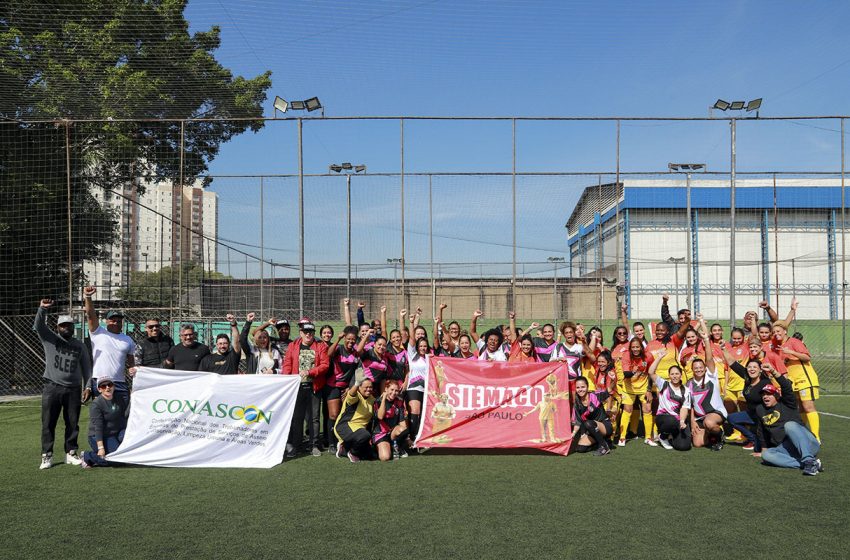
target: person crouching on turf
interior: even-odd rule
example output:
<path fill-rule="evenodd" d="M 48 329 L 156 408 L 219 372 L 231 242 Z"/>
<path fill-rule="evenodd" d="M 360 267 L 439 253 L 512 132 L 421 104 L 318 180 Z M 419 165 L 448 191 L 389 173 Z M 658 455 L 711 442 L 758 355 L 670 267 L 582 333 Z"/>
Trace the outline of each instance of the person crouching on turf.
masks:
<path fill-rule="evenodd" d="M 388 461 L 408 456 L 404 442 L 407 438 L 408 427 L 406 419 L 406 409 L 404 401 L 400 396 L 400 384 L 398 380 L 392 379 L 385 382 L 383 395 L 374 403 L 374 416 L 375 420 L 372 431 L 372 442 L 381 461 Z"/>
<path fill-rule="evenodd" d="M 588 380 L 580 375 L 576 380 L 576 394 L 573 409 L 573 424 L 572 439 L 577 442 L 576 451 L 580 453 L 586 453 L 595 447 L 594 456 L 603 456 L 609 454 L 610 450 L 606 438 L 613 432 L 613 428 L 604 406 L 609 397 L 609 392 L 613 385 L 613 380 L 608 379 L 607 389 L 598 390 L 592 393 L 588 391 Z"/>
<path fill-rule="evenodd" d="M 694 447 L 703 447 L 710 444 L 713 451 L 721 451 L 724 442 L 723 427 L 726 417 L 726 411 L 722 398 L 715 362 L 702 315 L 698 313 L 697 317 L 700 322 L 700 333 L 703 338 L 706 355 L 705 360 L 696 357 L 691 363 L 693 378 L 687 383 L 686 387 L 690 393 L 690 404 L 692 441 Z"/>
<path fill-rule="evenodd" d="M 671 365 L 668 370 L 668 380 L 664 379 L 656 373 L 659 365 L 667 354 L 669 350 L 662 348 L 658 357 L 649 368 L 649 374 L 658 392 L 658 407 L 655 419 L 659 437 L 659 443 L 665 450 L 673 450 L 686 451 L 691 449 L 691 433 L 687 423 L 688 410 L 686 405 L 690 400 L 690 395 L 686 387 L 682 383 L 683 371 L 678 365 Z"/>
<path fill-rule="evenodd" d="M 363 458 L 367 458 L 371 452 L 370 440 L 371 436 L 369 429 L 374 413 L 373 381 L 368 378 L 356 383 L 347 392 L 343 402 L 343 407 L 334 427 L 334 431 L 339 441 L 337 448 L 337 457 L 343 457 L 346 452 L 349 459 L 352 463 L 357 463 Z"/>
<path fill-rule="evenodd" d="M 823 470 L 821 461 L 816 457 L 821 445 L 812 432 L 803 425 L 792 383 L 786 376 L 777 375 L 773 369 L 765 369 L 765 373 L 779 385 L 767 384 L 761 389 L 762 403 L 755 409 L 765 438 L 765 448 L 760 456 L 765 464 L 781 467 L 802 469 L 804 475 L 814 476 Z"/>
<path fill-rule="evenodd" d="M 115 386 L 112 379 L 98 379 L 97 387 L 100 394 L 90 406 L 89 441 L 92 451 L 86 451 L 83 455 L 81 467 L 85 469 L 97 466 L 109 466 L 113 464 L 105 459 L 106 455 L 117 450 L 123 440 L 130 408 L 130 404 L 122 399 L 114 398 Z"/>

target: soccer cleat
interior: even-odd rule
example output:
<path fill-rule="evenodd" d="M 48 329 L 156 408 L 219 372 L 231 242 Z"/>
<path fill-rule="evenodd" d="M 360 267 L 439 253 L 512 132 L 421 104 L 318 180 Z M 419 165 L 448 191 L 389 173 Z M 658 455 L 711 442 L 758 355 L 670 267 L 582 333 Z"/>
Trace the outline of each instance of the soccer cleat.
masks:
<path fill-rule="evenodd" d="M 656 447 L 659 445 L 654 440 L 650 438 L 646 438 L 644 441 L 645 444 L 650 446 L 652 447 Z"/>
<path fill-rule="evenodd" d="M 663 448 L 666 450 L 671 450 L 674 448 L 673 447 L 668 440 L 664 438 L 660 438 L 658 442 L 661 446 Z"/>
<path fill-rule="evenodd" d="M 78 466 L 82 464 L 82 459 L 78 455 L 76 449 L 66 453 L 65 463 L 71 465 Z"/>
<path fill-rule="evenodd" d="M 593 456 L 604 456 L 610 453 L 610 449 L 606 446 L 602 447 L 598 447 L 593 453 Z"/>
<path fill-rule="evenodd" d="M 347 455 L 351 463 L 358 463 L 362 460 L 361 459 L 351 452 L 348 452 Z"/>
<path fill-rule="evenodd" d="M 52 467 L 52 453 L 48 453 L 46 454 L 42 454 L 41 463 L 39 469 L 42 470 L 48 469 Z"/>
<path fill-rule="evenodd" d="M 619 447 L 625 447 L 626 445 L 626 439 L 619 439 L 617 445 Z"/>
<path fill-rule="evenodd" d="M 806 459 L 802 464 L 802 468 L 803 474 L 809 476 L 813 476 L 817 475 L 819 471 L 818 464 L 816 459 Z"/>

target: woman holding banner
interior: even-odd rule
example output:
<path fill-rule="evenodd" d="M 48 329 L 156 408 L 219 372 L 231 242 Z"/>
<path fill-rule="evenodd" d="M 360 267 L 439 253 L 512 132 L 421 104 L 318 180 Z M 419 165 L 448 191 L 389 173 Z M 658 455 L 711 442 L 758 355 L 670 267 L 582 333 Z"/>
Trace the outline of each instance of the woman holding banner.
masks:
<path fill-rule="evenodd" d="M 111 466 L 104 456 L 117 450 L 123 440 L 128 418 L 130 405 L 121 399 L 114 399 L 114 384 L 112 380 L 106 378 L 98 379 L 98 386 L 99 396 L 95 399 L 90 407 L 89 440 L 92 451 L 87 451 L 83 454 L 81 467 L 87 469 L 96 466 Z"/>

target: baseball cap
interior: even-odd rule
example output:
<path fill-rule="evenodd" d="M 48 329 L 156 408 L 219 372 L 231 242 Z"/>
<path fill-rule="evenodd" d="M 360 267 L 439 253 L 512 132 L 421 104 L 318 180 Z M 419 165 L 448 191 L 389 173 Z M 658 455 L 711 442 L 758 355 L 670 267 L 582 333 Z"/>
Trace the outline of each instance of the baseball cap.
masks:
<path fill-rule="evenodd" d="M 289 321 L 285 319 L 281 319 L 283 320 L 279 320 L 275 323 L 275 327 L 278 328 L 282 327 L 283 326 L 289 326 Z"/>
<path fill-rule="evenodd" d="M 74 318 L 70 315 L 60 315 L 57 320 L 57 325 L 59 325 L 69 323 L 74 324 L 75 322 Z"/>
<path fill-rule="evenodd" d="M 299 323 L 299 327 L 301 331 L 315 331 L 315 325 L 311 322 L 307 321 L 305 322 L 301 322 Z"/>
<path fill-rule="evenodd" d="M 767 384 L 761 389 L 761 393 L 765 393 L 770 394 L 776 396 L 780 394 L 779 390 L 775 385 L 771 384 Z"/>
<path fill-rule="evenodd" d="M 114 384 L 114 381 L 110 378 L 102 378 L 98 380 L 97 386 L 98 388 L 108 383 L 110 383 Z"/>
<path fill-rule="evenodd" d="M 106 315 L 106 319 L 110 319 L 118 317 L 123 318 L 124 314 L 119 310 L 110 310 Z"/>

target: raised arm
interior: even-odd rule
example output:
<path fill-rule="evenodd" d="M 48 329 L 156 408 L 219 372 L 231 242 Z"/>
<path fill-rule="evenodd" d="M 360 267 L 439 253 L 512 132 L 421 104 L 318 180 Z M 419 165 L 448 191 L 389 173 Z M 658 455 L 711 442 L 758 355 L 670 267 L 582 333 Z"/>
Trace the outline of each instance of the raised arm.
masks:
<path fill-rule="evenodd" d="M 419 325 L 422 312 L 421 308 L 417 307 L 416 311 L 411 317 L 411 330 L 414 331 Z"/>
<path fill-rule="evenodd" d="M 242 347 L 240 337 L 241 339 L 240 331 L 239 331 L 235 317 L 233 314 L 227 314 L 226 319 L 230 324 L 231 329 L 230 330 L 231 334 L 232 346 L 232 350 L 237 354 L 241 353 Z"/>
<path fill-rule="evenodd" d="M 662 295 L 661 318 L 662 322 L 667 324 L 671 333 L 675 331 L 677 322 L 675 319 L 673 319 L 669 311 L 668 303 L 669 299 L 669 295 L 665 293 Z"/>
<path fill-rule="evenodd" d="M 331 344 L 328 350 L 328 357 L 331 361 L 336 354 L 340 343 L 347 334 L 343 331 L 338 337 L 336 341 Z"/>
<path fill-rule="evenodd" d="M 90 333 L 95 331 L 99 326 L 99 319 L 93 305 L 92 298 L 96 293 L 96 288 L 92 286 L 83 287 L 84 305 L 87 322 Z"/>
<path fill-rule="evenodd" d="M 653 360 L 648 369 L 648 374 L 652 380 L 654 384 L 657 384 L 657 370 L 661 362 L 665 356 L 669 353 L 669 349 L 666 346 L 660 349 L 657 357 Z"/>
<path fill-rule="evenodd" d="M 240 348 L 245 350 L 246 354 L 251 353 L 250 347 L 250 343 L 249 338 L 251 326 L 255 317 L 255 313 L 251 312 L 246 316 L 246 322 L 243 327 L 239 337 L 240 341 Z"/>
<path fill-rule="evenodd" d="M 629 333 L 631 333 L 631 330 L 628 317 L 628 307 L 624 302 L 621 306 L 621 315 L 620 313 L 621 324 L 626 328 Z"/>
<path fill-rule="evenodd" d="M 359 341 L 356 348 L 356 351 L 358 355 L 362 354 L 368 341 L 370 336 L 370 331 L 364 332 Z"/>
<path fill-rule="evenodd" d="M 350 298 L 343 298 L 343 310 L 344 318 L 346 326 L 353 326 L 350 308 Z"/>
<path fill-rule="evenodd" d="M 383 335 L 388 337 L 389 332 L 387 322 L 387 306 L 383 304 L 380 308 L 380 320 L 381 332 Z"/>
<path fill-rule="evenodd" d="M 365 306 L 365 302 L 359 301 L 357 305 L 357 310 L 356 314 L 357 318 L 357 323 L 358 329 L 362 325 L 366 323 L 364 311 Z"/>
<path fill-rule="evenodd" d="M 58 336 L 46 326 L 46 317 L 49 309 L 54 303 L 52 299 L 42 299 L 36 314 L 33 328 L 37 333 L 39 337 L 43 342 L 54 343 L 60 338 Z"/>
<path fill-rule="evenodd" d="M 797 301 L 796 297 L 792 297 L 792 299 L 789 312 L 785 320 L 788 325 L 792 323 L 796 317 L 796 313 L 798 305 L 798 301 Z"/>
<path fill-rule="evenodd" d="M 768 315 L 770 322 L 774 322 L 778 320 L 778 315 L 776 311 L 772 308 L 767 300 L 763 300 L 758 303 L 760 308 L 764 310 Z"/>
<path fill-rule="evenodd" d="M 508 338 L 510 343 L 513 344 L 517 339 L 516 314 L 513 310 L 508 313 L 509 321 L 509 334 Z"/>
<path fill-rule="evenodd" d="M 712 346 L 709 337 L 709 333 L 703 316 L 701 313 L 697 313 L 696 317 L 699 322 L 699 326 L 701 331 L 701 335 L 706 354 L 706 358 L 705 362 L 707 371 L 717 374 L 715 360 L 714 362 Z"/>
<path fill-rule="evenodd" d="M 473 341 L 476 345 L 480 337 L 477 331 L 477 321 L 479 317 L 483 316 L 483 312 L 479 309 L 479 310 L 474 311 L 470 322 L 470 335 Z"/>

